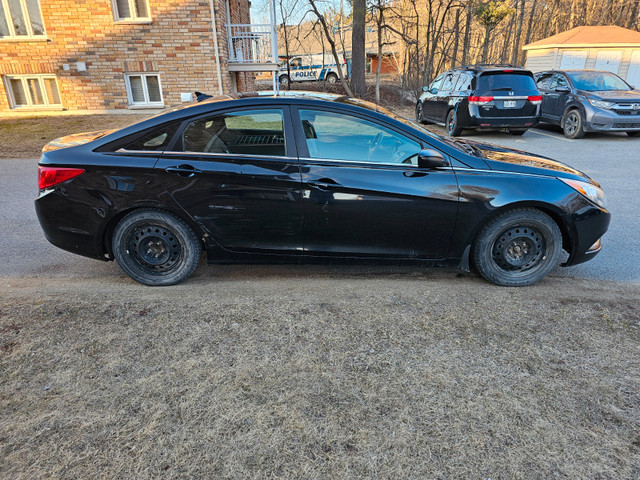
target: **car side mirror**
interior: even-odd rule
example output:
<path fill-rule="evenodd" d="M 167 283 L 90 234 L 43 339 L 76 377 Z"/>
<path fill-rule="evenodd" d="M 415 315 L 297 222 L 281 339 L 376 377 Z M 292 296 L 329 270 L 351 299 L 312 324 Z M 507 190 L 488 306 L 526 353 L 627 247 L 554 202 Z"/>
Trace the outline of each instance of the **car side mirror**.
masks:
<path fill-rule="evenodd" d="M 420 151 L 418 155 L 418 168 L 432 169 L 443 166 L 447 165 L 447 162 L 441 153 L 433 149 L 427 148 Z"/>
<path fill-rule="evenodd" d="M 432 88 L 429 92 L 432 94 L 436 94 L 438 93 L 438 89 L 436 88 Z"/>
<path fill-rule="evenodd" d="M 430 91 L 429 86 L 423 86 L 422 89 L 422 91 L 427 92 L 429 92 Z"/>
<path fill-rule="evenodd" d="M 570 88 L 566 86 L 559 86 L 555 88 L 555 92 L 562 93 L 568 93 L 570 92 Z"/>

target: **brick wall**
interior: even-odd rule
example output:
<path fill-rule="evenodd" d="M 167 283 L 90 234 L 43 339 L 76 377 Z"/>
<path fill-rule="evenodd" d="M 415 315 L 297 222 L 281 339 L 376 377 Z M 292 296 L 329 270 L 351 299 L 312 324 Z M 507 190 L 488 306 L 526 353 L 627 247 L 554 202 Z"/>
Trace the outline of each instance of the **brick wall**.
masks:
<path fill-rule="evenodd" d="M 209 0 L 148 0 L 151 21 L 145 23 L 115 22 L 111 0 L 40 0 L 47 41 L 35 40 L 8 41 L 0 39 L 0 75 L 43 73 L 56 74 L 63 107 L 69 110 L 90 109 L 129 109 L 124 77 L 125 73 L 152 72 L 159 73 L 165 107 L 181 103 L 180 93 L 198 90 L 212 94 L 219 93 L 214 44 Z M 231 93 L 234 82 L 228 70 L 228 46 L 226 34 L 226 8 L 224 0 L 214 0 L 224 93 Z M 247 0 L 230 0 L 231 18 L 239 23 L 249 23 L 249 8 Z M 4 82 L 0 82 L 0 111 L 9 109 Z M 77 71 L 76 62 L 85 62 L 87 71 Z M 249 82 L 236 80 L 238 88 L 245 88 Z M 71 67 L 67 72 L 63 68 L 64 63 Z"/>

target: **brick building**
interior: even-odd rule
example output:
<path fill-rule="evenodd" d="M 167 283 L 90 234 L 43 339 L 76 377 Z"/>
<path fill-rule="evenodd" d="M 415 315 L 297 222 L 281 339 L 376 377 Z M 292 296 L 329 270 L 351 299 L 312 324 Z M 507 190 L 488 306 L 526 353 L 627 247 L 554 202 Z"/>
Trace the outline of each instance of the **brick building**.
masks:
<path fill-rule="evenodd" d="M 275 62 L 268 51 L 274 36 L 270 28 L 255 28 L 250 25 L 249 0 L 78 0 L 71 2 L 64 0 L 0 0 L 0 111 L 36 109 L 98 110 L 163 107 L 178 104 L 196 90 L 212 94 L 227 93 L 252 87 L 253 72 L 275 70 Z"/>

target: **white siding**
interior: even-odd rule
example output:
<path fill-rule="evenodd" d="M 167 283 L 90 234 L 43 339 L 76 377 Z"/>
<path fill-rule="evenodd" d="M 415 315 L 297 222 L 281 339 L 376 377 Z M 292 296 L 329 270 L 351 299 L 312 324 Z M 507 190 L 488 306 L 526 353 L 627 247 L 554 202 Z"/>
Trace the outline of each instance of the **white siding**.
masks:
<path fill-rule="evenodd" d="M 533 72 L 537 72 L 546 70 L 550 70 L 554 68 L 554 63 L 555 49 L 547 49 L 543 50 L 538 50 L 528 51 L 526 60 L 525 67 Z"/>

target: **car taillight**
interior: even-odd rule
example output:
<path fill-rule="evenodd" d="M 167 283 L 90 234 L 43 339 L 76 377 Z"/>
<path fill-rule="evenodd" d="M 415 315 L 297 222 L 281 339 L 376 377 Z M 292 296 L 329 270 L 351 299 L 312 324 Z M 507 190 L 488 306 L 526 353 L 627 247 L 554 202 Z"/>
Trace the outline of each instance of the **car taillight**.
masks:
<path fill-rule="evenodd" d="M 540 95 L 536 95 L 538 96 L 528 96 L 528 100 L 535 105 L 538 105 L 542 103 L 542 96 Z"/>
<path fill-rule="evenodd" d="M 39 189 L 46 189 L 84 173 L 85 169 L 75 168 L 49 167 L 44 166 L 38 166 L 38 185 Z"/>
<path fill-rule="evenodd" d="M 469 104 L 474 105 L 485 105 L 489 103 L 494 100 L 494 96 L 469 96 L 468 98 Z"/>

